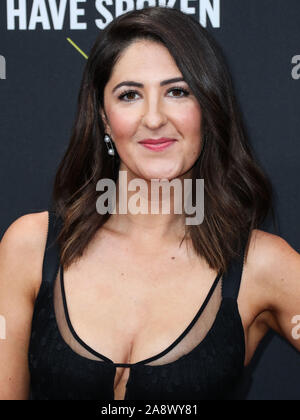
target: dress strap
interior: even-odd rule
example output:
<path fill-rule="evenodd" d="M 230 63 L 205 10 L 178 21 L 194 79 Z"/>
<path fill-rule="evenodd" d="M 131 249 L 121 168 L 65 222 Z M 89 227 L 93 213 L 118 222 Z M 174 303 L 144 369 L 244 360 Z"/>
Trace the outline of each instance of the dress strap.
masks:
<path fill-rule="evenodd" d="M 48 230 L 46 246 L 44 255 L 43 266 L 43 282 L 50 284 L 52 284 L 56 277 L 59 267 L 59 246 L 56 241 L 59 231 L 61 227 L 61 222 L 53 210 L 48 210 Z"/>
<path fill-rule="evenodd" d="M 247 240 L 243 244 L 240 255 L 236 258 L 231 261 L 229 265 L 228 270 L 223 274 L 222 291 L 222 296 L 225 298 L 231 298 L 237 300 L 240 288 L 241 280 L 243 271 L 245 255 L 245 251 L 247 243 Z"/>

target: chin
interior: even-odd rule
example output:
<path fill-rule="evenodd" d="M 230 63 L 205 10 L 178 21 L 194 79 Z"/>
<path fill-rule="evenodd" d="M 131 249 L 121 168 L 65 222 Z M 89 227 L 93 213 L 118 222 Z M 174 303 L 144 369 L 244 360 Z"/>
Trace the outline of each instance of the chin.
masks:
<path fill-rule="evenodd" d="M 166 180 L 171 181 L 173 179 L 178 177 L 177 175 L 169 174 L 158 173 L 160 174 L 155 173 L 157 174 L 148 174 L 143 176 L 142 178 L 148 181 L 155 180 L 161 180 L 159 181 Z"/>
<path fill-rule="evenodd" d="M 154 169 L 153 167 L 148 170 L 144 167 L 142 172 L 141 170 L 141 177 L 150 181 L 152 179 L 157 179 L 162 180 L 164 179 L 171 180 L 180 176 L 180 171 L 176 170 L 175 169 L 173 164 L 171 168 L 162 167 L 156 168 Z"/>

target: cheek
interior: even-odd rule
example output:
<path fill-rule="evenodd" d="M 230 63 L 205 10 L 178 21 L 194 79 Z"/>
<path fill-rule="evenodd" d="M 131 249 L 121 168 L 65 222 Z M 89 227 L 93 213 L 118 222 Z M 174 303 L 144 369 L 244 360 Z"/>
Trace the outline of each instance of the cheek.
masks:
<path fill-rule="evenodd" d="M 130 114 L 123 111 L 123 112 L 116 110 L 111 110 L 109 114 L 110 126 L 112 131 L 113 139 L 113 140 L 118 139 L 118 140 L 122 140 L 122 138 L 128 138 L 131 134 L 134 129 L 134 122 L 131 117 L 130 119 Z"/>
<path fill-rule="evenodd" d="M 202 118 L 202 114 L 201 109 L 198 103 L 195 103 L 194 101 L 190 101 L 187 103 L 183 104 L 183 106 L 179 108 L 178 107 L 178 112 L 176 112 L 176 117 L 180 124 L 190 131 L 190 132 L 195 131 L 200 131 L 201 122 Z"/>
<path fill-rule="evenodd" d="M 201 128 L 202 116 L 201 112 L 199 108 L 195 106 L 189 106 L 191 107 L 186 107 L 184 111 L 179 114 L 177 120 L 178 127 L 183 137 L 191 139 L 189 143 L 193 143 L 195 147 L 199 146 L 201 133 Z"/>
<path fill-rule="evenodd" d="M 201 133 L 201 127 L 202 117 L 201 108 L 194 104 L 186 108 L 179 117 L 180 119 L 180 123 L 178 123 L 180 127 L 181 133 L 187 141 L 183 141 L 182 147 L 184 151 L 183 154 L 187 160 L 188 165 L 194 164 L 195 160 L 199 157 L 202 148 Z"/>

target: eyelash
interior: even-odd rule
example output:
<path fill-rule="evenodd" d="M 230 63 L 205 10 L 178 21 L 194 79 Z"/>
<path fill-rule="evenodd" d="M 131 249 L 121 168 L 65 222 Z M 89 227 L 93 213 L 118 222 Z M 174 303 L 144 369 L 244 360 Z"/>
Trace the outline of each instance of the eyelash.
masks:
<path fill-rule="evenodd" d="M 184 95 L 177 98 L 180 98 L 187 97 L 190 93 L 187 89 L 180 87 L 173 88 L 175 87 L 168 89 L 167 93 L 171 92 L 175 90 L 176 91 L 181 91 L 185 94 Z M 131 90 L 125 90 L 118 98 L 118 99 L 123 100 L 125 99 L 123 99 L 127 94 L 132 93 L 138 93 L 137 91 Z M 131 102 L 134 100 L 125 100 L 125 102 Z"/>

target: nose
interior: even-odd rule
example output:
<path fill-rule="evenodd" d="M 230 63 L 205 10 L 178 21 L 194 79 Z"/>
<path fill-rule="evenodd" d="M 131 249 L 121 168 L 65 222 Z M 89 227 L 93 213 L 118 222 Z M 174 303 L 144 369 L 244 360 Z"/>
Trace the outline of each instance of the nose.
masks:
<path fill-rule="evenodd" d="M 143 118 L 143 122 L 148 128 L 155 129 L 167 123 L 167 116 L 165 112 L 165 110 L 162 104 L 161 103 L 160 98 L 152 97 L 154 98 L 149 98 L 149 100 L 145 102 L 145 112 Z"/>

